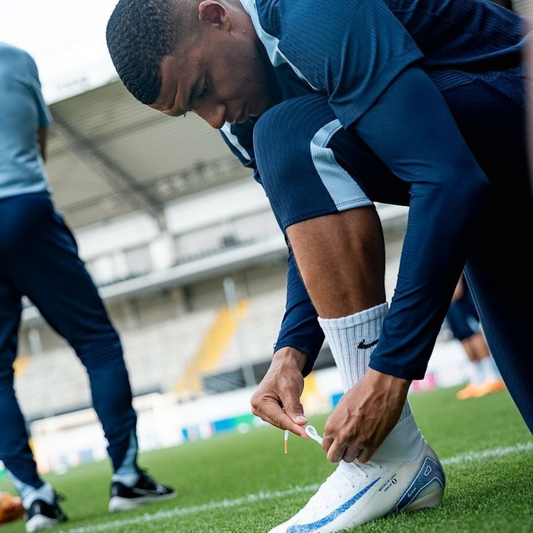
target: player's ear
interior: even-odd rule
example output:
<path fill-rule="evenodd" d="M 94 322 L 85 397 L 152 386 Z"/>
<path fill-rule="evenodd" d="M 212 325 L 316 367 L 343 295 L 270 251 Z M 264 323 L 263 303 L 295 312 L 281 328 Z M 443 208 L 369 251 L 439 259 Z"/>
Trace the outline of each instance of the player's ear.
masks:
<path fill-rule="evenodd" d="M 231 29 L 232 22 L 229 13 L 223 5 L 213 0 L 203 0 L 198 7 L 198 12 L 200 23 L 206 24 L 219 27 L 221 29 Z"/>

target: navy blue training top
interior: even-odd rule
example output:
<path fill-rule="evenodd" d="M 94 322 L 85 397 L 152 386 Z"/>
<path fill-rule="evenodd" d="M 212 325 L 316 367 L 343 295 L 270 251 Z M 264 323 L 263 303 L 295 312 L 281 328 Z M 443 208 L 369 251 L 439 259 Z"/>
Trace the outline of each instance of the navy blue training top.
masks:
<path fill-rule="evenodd" d="M 327 0 L 240 0 L 249 15 L 274 67 L 285 98 L 312 93 L 325 94 L 335 114 L 345 128 L 353 127 L 361 117 L 370 115 L 370 109 L 400 73 L 415 65 L 422 67 L 442 91 L 464 82 L 464 77 L 450 76 L 450 69 L 473 74 L 514 69 L 521 64 L 525 23 L 515 14 L 486 0 Z M 423 254 L 415 246 L 404 250 L 396 294 L 413 293 L 409 271 L 415 276 L 424 271 L 427 281 L 412 298 L 393 298 L 390 311 L 383 325 L 383 333 L 371 359 L 370 366 L 380 371 L 408 379 L 423 378 L 441 323 L 437 319 L 425 331 L 421 324 L 427 324 L 428 301 L 442 312 L 449 304 L 449 294 L 443 291 L 437 296 L 429 293 L 441 282 L 442 269 L 435 261 L 436 253 Z M 310 371 L 324 340 L 314 308 L 300 279 L 291 253 L 289 260 L 286 310 L 275 350 L 288 346 L 301 350 L 310 357 L 304 373 Z M 256 118 L 243 125 L 225 125 L 221 132 L 225 141 L 245 166 L 255 168 L 251 135 Z M 440 203 L 440 209 L 432 208 L 416 215 L 430 227 L 437 227 L 453 217 L 457 205 Z M 472 231 L 457 232 L 458 248 L 463 250 Z M 510 86 L 508 97 L 523 103 L 523 91 Z M 452 289 L 456 280 L 451 279 L 447 285 Z M 417 195 L 424 195 L 424 188 L 418 188 Z M 256 171 L 253 177 L 260 182 L 260 177 Z M 364 139 L 373 148 L 371 139 Z"/>

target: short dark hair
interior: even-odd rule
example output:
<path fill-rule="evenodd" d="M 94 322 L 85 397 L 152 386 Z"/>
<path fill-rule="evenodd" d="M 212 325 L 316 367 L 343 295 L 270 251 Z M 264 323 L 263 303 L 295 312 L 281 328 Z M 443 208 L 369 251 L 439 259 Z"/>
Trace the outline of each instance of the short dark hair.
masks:
<path fill-rule="evenodd" d="M 108 49 L 113 63 L 121 81 L 133 96 L 145 105 L 153 104 L 159 96 L 161 89 L 161 82 L 160 65 L 163 58 L 174 51 L 177 29 L 177 14 L 178 8 L 176 0 L 119 0 L 111 15 L 106 28 L 106 37 Z"/>

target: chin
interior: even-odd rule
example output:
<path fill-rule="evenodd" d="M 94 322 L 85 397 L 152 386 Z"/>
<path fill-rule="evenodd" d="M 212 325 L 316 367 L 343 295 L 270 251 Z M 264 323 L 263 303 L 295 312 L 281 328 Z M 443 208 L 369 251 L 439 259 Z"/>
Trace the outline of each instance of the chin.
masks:
<path fill-rule="evenodd" d="M 268 101 L 269 102 L 261 101 L 260 104 L 256 105 L 253 111 L 250 112 L 250 116 L 257 117 L 261 116 L 263 114 L 274 105 Z"/>

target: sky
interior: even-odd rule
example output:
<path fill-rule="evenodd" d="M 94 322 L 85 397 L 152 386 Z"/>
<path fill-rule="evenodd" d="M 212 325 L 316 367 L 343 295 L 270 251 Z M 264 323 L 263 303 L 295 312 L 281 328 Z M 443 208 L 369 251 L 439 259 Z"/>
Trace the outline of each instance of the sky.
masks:
<path fill-rule="evenodd" d="M 0 0 L 0 40 L 24 48 L 33 56 L 39 69 L 44 98 L 49 104 L 105 84 L 117 78 L 116 73 L 109 57 L 105 41 L 105 28 L 109 17 L 118 0 Z"/>

